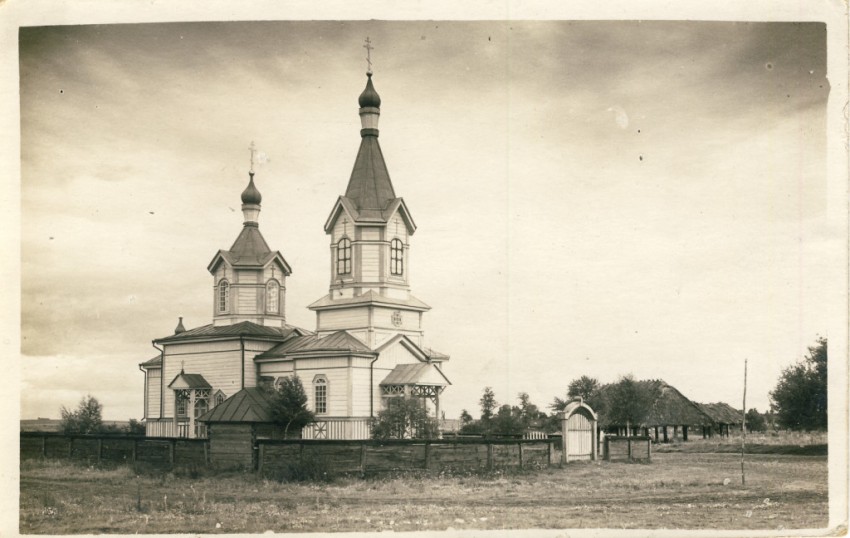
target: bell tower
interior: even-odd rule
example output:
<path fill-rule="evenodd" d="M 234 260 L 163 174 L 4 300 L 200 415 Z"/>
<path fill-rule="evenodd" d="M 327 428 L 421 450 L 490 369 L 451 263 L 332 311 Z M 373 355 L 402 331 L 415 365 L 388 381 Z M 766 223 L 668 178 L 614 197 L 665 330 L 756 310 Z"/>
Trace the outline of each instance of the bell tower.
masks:
<path fill-rule="evenodd" d="M 243 219 L 243 228 L 229 250 L 219 250 L 207 268 L 213 276 L 213 322 L 215 326 L 228 325 L 248 321 L 263 325 L 281 327 L 285 325 L 285 303 L 286 279 L 291 273 L 290 267 L 279 251 L 272 251 L 259 230 L 258 218 L 261 210 L 262 197 L 254 182 L 253 160 L 254 148 L 252 143 L 252 165 L 249 174 L 249 183 L 241 195 Z"/>
<path fill-rule="evenodd" d="M 374 349 L 396 334 L 405 334 L 421 347 L 423 338 L 422 314 L 431 308 L 410 294 L 410 258 L 411 238 L 416 230 L 416 225 L 403 199 L 396 196 L 378 140 L 381 99 L 372 82 L 371 60 L 365 88 L 358 98 L 361 126 L 361 141 L 345 194 L 337 199 L 324 228 L 330 239 L 330 279 L 329 294 L 308 307 L 317 312 L 317 331 L 320 336 L 340 330 L 346 330 Z"/>

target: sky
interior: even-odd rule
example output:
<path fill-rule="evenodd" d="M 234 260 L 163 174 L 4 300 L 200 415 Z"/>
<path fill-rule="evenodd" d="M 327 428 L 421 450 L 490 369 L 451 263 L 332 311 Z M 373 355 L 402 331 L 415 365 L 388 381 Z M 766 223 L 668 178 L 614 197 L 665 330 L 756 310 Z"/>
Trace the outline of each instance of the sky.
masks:
<path fill-rule="evenodd" d="M 444 369 L 451 382 L 440 404 L 450 418 L 466 408 L 476 416 L 483 387 L 492 386 L 499 402 L 514 404 L 522 391 L 543 409 L 581 374 L 611 383 L 624 375 L 665 380 L 694 401 L 741 404 L 744 360 L 748 361 L 747 406 L 764 411 L 781 370 L 802 357 L 819 336 L 830 336 L 847 277 L 837 254 L 846 250 L 846 230 L 831 219 L 827 174 L 827 30 L 822 23 L 549 21 L 468 22 L 402 21 L 317 22 L 299 21 L 54 26 L 22 28 L 19 35 L 21 151 L 21 417 L 58 417 L 60 406 L 73 407 L 87 393 L 99 398 L 107 419 L 141 418 L 143 375 L 136 365 L 156 355 L 150 340 L 171 334 L 180 315 L 187 329 L 212 322 L 212 278 L 205 268 L 218 249 L 228 248 L 241 230 L 240 194 L 246 185 L 251 141 L 270 158 L 256 169 L 255 183 L 263 196 L 260 228 L 271 248 L 280 250 L 293 269 L 286 291 L 287 322 L 314 330 L 315 316 L 306 307 L 329 290 L 329 250 L 323 224 L 349 178 L 360 139 L 357 98 L 366 83 L 364 37 L 371 38 L 375 87 L 381 96 L 380 142 L 397 195 L 403 197 L 419 228 L 411 240 L 411 292 L 434 308 L 426 316 L 426 344 L 452 357 Z"/>

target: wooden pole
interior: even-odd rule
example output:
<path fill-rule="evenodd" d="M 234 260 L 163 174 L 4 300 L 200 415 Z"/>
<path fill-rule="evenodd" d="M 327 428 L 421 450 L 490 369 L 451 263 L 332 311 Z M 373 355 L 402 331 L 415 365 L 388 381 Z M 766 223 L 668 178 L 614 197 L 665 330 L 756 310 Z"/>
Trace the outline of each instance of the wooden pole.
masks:
<path fill-rule="evenodd" d="M 745 485 L 744 456 L 745 452 L 746 426 L 746 400 L 747 378 L 747 360 L 745 357 L 744 370 L 744 378 L 742 418 L 741 448 L 741 475 L 742 485 Z"/>

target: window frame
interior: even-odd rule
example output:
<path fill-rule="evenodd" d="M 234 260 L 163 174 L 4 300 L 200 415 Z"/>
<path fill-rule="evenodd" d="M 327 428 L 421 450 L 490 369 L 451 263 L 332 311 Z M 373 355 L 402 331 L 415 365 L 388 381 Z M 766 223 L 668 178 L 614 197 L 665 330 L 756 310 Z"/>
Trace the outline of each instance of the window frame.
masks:
<path fill-rule="evenodd" d="M 329 393 L 329 383 L 327 377 L 322 374 L 317 374 L 313 380 L 313 401 L 314 413 L 318 415 L 324 415 L 328 414 Z M 321 393 L 322 393 L 320 398 L 320 389 L 322 389 Z"/>
<path fill-rule="evenodd" d="M 347 236 L 343 236 L 337 243 L 336 248 L 336 271 L 338 275 L 351 275 L 352 248 L 351 241 Z"/>
<path fill-rule="evenodd" d="M 390 273 L 394 276 L 404 276 L 404 243 L 398 238 L 393 238 L 390 244 Z"/>
<path fill-rule="evenodd" d="M 269 279 L 266 284 L 265 293 L 265 311 L 269 314 L 280 314 L 280 296 L 281 284 L 275 279 Z M 274 310 L 270 306 L 270 294 L 269 292 L 271 288 L 275 289 L 275 296 Z"/>
<path fill-rule="evenodd" d="M 219 281 L 218 286 L 217 309 L 217 313 L 228 313 L 230 309 L 230 283 L 225 277 Z"/>

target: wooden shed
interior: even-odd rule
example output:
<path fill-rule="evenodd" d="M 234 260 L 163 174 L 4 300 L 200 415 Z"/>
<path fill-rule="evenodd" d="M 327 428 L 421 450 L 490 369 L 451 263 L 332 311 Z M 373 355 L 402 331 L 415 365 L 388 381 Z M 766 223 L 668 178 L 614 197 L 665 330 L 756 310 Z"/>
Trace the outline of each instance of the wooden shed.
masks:
<path fill-rule="evenodd" d="M 255 447 L 257 438 L 279 438 L 281 432 L 273 425 L 270 412 L 271 402 L 269 393 L 263 389 L 255 387 L 241 390 L 197 419 L 207 424 L 210 447 L 210 465 L 221 468 L 256 468 L 257 458 Z"/>
<path fill-rule="evenodd" d="M 561 424 L 563 444 L 562 449 L 562 463 L 578 460 L 597 460 L 597 415 L 580 397 L 569 403 L 564 410 L 557 415 Z"/>

